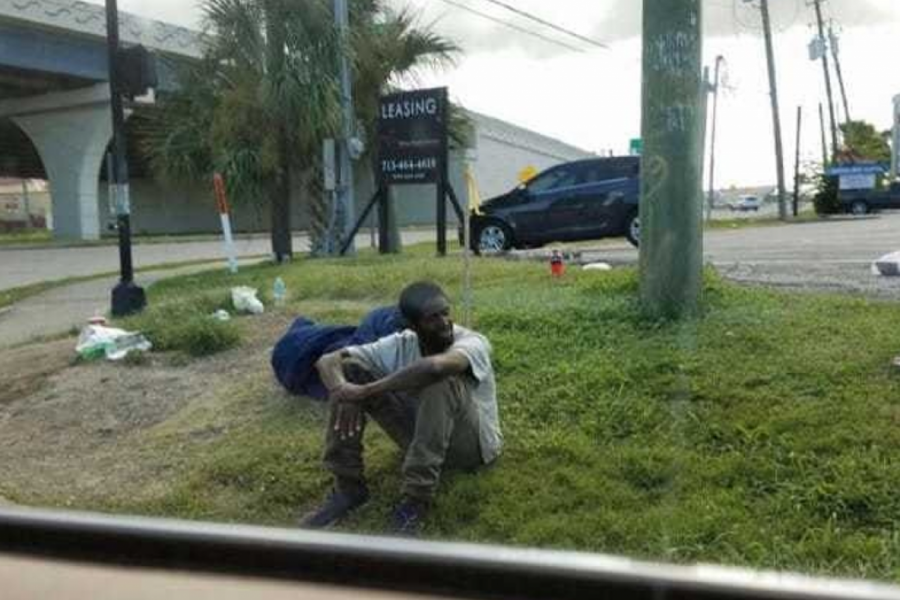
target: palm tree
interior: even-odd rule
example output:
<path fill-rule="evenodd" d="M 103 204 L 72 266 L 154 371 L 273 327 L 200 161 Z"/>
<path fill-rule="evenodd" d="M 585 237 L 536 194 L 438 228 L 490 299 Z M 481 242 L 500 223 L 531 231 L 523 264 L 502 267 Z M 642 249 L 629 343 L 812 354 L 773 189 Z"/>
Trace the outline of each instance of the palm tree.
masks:
<path fill-rule="evenodd" d="M 364 128 L 364 137 L 371 141 L 361 164 L 368 176 L 374 178 L 377 169 L 376 140 L 377 119 L 380 96 L 410 83 L 417 83 L 419 75 L 428 70 L 437 71 L 453 66 L 461 50 L 454 42 L 437 34 L 430 26 L 420 25 L 418 15 L 408 8 L 395 11 L 379 0 L 358 0 L 352 5 L 355 10 L 353 24 L 355 112 Z M 391 229 L 389 237 L 392 251 L 400 251 L 401 245 L 398 225 L 393 204 L 389 203 Z M 466 123 L 457 109 L 451 114 L 452 130 L 461 140 Z"/>
<path fill-rule="evenodd" d="M 339 89 L 337 74 L 338 52 L 350 52 L 354 69 L 355 108 L 368 140 L 374 140 L 378 96 L 406 76 L 414 75 L 419 69 L 448 66 L 459 49 L 427 28 L 418 28 L 415 16 L 407 10 L 394 12 L 381 0 L 351 0 L 351 38 L 341 41 L 334 26 L 330 0 L 203 0 L 208 46 L 202 62 L 182 67 L 182 90 L 162 100 L 152 117 L 154 133 L 148 137 L 147 150 L 156 174 L 165 179 L 184 181 L 208 179 L 215 170 L 224 174 L 230 195 L 237 202 L 267 203 L 271 206 L 273 255 L 278 262 L 291 258 L 290 191 L 299 188 L 310 211 L 314 238 L 323 236 L 327 223 L 327 206 L 321 184 L 321 143 L 340 130 Z"/>
<path fill-rule="evenodd" d="M 148 138 L 148 152 L 155 171 L 165 179 L 192 180 L 209 177 L 214 170 L 223 173 L 231 196 L 238 202 L 267 202 L 271 208 L 272 251 L 277 262 L 291 259 L 290 193 L 295 165 L 316 149 L 323 138 L 335 131 L 338 123 L 338 88 L 332 62 L 339 46 L 328 7 L 320 1 L 264 0 L 205 0 L 203 7 L 208 45 L 202 62 L 182 67 L 182 90 L 163 100 L 155 116 L 155 133 Z"/>

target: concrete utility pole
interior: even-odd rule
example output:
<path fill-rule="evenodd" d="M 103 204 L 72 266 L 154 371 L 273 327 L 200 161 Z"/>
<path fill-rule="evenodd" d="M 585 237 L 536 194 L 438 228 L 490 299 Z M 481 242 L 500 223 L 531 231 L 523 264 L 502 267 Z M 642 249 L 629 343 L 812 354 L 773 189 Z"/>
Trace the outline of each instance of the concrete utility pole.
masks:
<path fill-rule="evenodd" d="M 702 45 L 701 0 L 643 0 L 643 32 L 642 97 L 643 111 L 642 134 L 644 149 L 642 157 L 640 215 L 642 227 L 640 248 L 641 298 L 645 311 L 654 316 L 676 318 L 697 314 L 702 286 L 702 232 L 703 164 L 701 132 L 702 128 L 702 95 L 706 94 L 701 78 Z"/>
<path fill-rule="evenodd" d="M 132 257 L 130 211 L 129 177 L 126 156 L 125 122 L 120 75 L 117 67 L 119 63 L 119 30 L 117 0 L 106 0 L 107 45 L 112 121 L 112 173 L 108 173 L 115 191 L 120 265 L 120 282 L 112 289 L 111 300 L 111 311 L 114 316 L 124 316 L 138 312 L 146 306 L 145 290 L 135 284 Z"/>
<path fill-rule="evenodd" d="M 342 116 L 342 138 L 338 146 L 339 161 L 338 159 L 339 173 L 337 194 L 338 200 L 338 215 L 336 231 L 329 234 L 334 239 L 339 238 L 343 240 L 349 233 L 355 221 L 355 209 L 353 163 L 351 152 L 351 141 L 354 137 L 355 119 L 353 104 L 351 72 L 347 55 L 349 48 L 349 15 L 348 0 L 334 0 L 335 19 L 342 47 L 340 58 L 341 106 Z M 355 254 L 355 243 L 352 239 L 347 253 Z M 341 244 L 334 244 L 334 248 L 340 248 Z"/>
<path fill-rule="evenodd" d="M 852 121 L 849 109 L 849 105 L 839 56 L 839 39 L 834 32 L 833 24 L 829 24 L 829 40 L 830 48 L 835 64 L 835 68 L 842 97 L 846 123 Z"/>
<path fill-rule="evenodd" d="M 762 17 L 766 48 L 772 112 L 775 143 L 776 169 L 778 190 L 779 218 L 786 221 L 788 216 L 785 179 L 782 134 L 777 86 L 777 79 L 770 17 L 768 4 L 768 0 L 760 0 L 760 6 Z"/>
<path fill-rule="evenodd" d="M 710 149 L 709 182 L 707 208 L 707 221 L 711 220 L 714 207 L 715 193 L 715 157 L 717 129 L 717 110 L 720 81 L 720 72 L 721 66 L 725 59 L 720 54 L 716 59 L 714 72 L 713 93 L 713 104 Z"/>
<path fill-rule="evenodd" d="M 830 73 L 828 62 L 828 51 L 822 51 L 821 56 L 824 74 L 830 119 L 832 143 L 832 151 L 831 156 L 833 160 L 836 157 L 839 150 L 838 141 L 838 130 L 835 115 L 834 104 Z M 817 21 L 819 39 L 824 42 L 825 38 L 824 27 L 821 8 L 821 0 L 813 0 Z"/>

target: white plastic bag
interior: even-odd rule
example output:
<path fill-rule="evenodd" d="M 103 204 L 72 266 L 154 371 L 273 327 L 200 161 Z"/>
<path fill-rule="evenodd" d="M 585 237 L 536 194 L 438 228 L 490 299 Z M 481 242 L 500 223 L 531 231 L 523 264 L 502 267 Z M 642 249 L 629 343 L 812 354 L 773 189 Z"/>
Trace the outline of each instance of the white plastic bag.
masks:
<path fill-rule="evenodd" d="M 244 286 L 240 286 L 231 289 L 233 306 L 237 312 L 244 312 L 256 315 L 264 313 L 264 306 L 257 297 L 257 289 Z"/>
<path fill-rule="evenodd" d="M 900 276 L 900 250 L 886 255 L 876 260 L 872 265 L 872 273 L 876 275 L 889 276 Z"/>
<path fill-rule="evenodd" d="M 81 357 L 89 360 L 104 356 L 109 360 L 115 361 L 124 358 L 130 351 L 149 351 L 153 345 L 141 334 L 95 324 L 89 324 L 81 330 L 75 350 Z"/>
<path fill-rule="evenodd" d="M 607 263 L 599 262 L 594 263 L 590 263 L 583 266 L 583 270 L 588 271 L 611 271 L 612 267 Z"/>

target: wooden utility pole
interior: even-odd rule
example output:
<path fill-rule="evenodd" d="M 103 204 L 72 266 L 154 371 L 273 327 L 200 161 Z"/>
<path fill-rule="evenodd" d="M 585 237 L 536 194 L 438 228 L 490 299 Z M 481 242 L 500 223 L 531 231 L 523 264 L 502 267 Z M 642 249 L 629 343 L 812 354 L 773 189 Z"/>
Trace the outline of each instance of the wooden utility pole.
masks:
<path fill-rule="evenodd" d="M 797 111 L 797 120 L 796 143 L 795 158 L 794 181 L 793 210 L 793 216 L 798 218 L 799 212 L 800 175 L 801 136 L 802 126 L 802 106 L 798 106 Z"/>
<path fill-rule="evenodd" d="M 720 81 L 720 72 L 721 66 L 724 61 L 724 57 L 720 55 L 716 57 L 714 73 L 713 91 L 713 103 L 710 148 L 709 181 L 707 208 L 707 220 L 711 220 L 714 207 L 715 195 L 715 157 L 717 129 L 717 110 Z"/>
<path fill-rule="evenodd" d="M 760 0 L 760 5 L 763 23 L 767 56 L 768 71 L 775 143 L 776 171 L 777 175 L 779 216 L 780 220 L 787 220 L 788 215 L 786 197 L 782 135 L 777 87 L 777 81 L 771 25 L 768 3 L 768 0 Z"/>
<path fill-rule="evenodd" d="M 702 95 L 707 93 L 701 82 L 702 40 L 701 0 L 643 0 L 642 131 L 644 150 L 642 157 L 640 214 L 641 224 L 640 262 L 641 272 L 641 299 L 646 313 L 658 317 L 678 318 L 697 314 L 702 285 L 702 251 L 703 143 L 701 139 Z"/>
<path fill-rule="evenodd" d="M 829 163 L 828 155 L 828 147 L 827 143 L 824 113 L 824 109 L 821 101 L 818 106 L 821 134 L 822 159 L 823 171 L 826 169 Z"/>
<path fill-rule="evenodd" d="M 833 29 L 833 25 L 829 23 L 829 42 L 830 48 L 835 64 L 835 68 L 841 93 L 844 109 L 845 121 L 848 122 L 852 121 L 849 109 L 849 105 L 839 56 L 839 40 Z"/>
<path fill-rule="evenodd" d="M 835 115 L 834 104 L 827 50 L 823 49 L 821 56 L 824 74 L 830 119 L 832 146 L 831 158 L 834 159 L 839 151 L 838 140 L 838 130 Z M 824 43 L 825 39 L 824 26 L 821 8 L 821 0 L 813 0 L 817 21 L 819 39 Z"/>

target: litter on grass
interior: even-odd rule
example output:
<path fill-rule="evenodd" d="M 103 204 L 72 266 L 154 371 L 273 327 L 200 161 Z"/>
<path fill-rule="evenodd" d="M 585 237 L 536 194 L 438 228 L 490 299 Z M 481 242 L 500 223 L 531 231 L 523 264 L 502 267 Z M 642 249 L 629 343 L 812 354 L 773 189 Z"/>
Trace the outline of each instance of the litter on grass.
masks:
<path fill-rule="evenodd" d="M 151 343 L 143 334 L 136 332 L 129 332 L 121 329 L 107 327 L 95 324 L 89 324 L 81 330 L 75 349 L 79 356 L 87 360 L 91 360 L 103 357 L 113 361 L 121 360 L 131 352 L 147 352 L 153 347 Z"/>
<path fill-rule="evenodd" d="M 263 304 L 257 297 L 257 289 L 244 286 L 231 288 L 233 306 L 236 311 L 257 315 L 263 313 L 265 309 Z"/>

